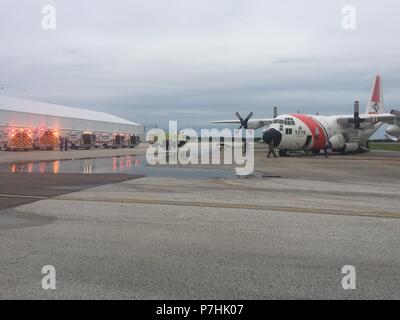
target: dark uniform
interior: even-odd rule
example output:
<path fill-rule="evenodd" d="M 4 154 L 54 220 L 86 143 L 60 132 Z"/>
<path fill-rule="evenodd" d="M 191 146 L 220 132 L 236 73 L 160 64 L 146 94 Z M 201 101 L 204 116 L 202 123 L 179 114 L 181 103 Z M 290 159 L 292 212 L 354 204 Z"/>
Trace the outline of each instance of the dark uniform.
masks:
<path fill-rule="evenodd" d="M 275 153 L 274 146 L 274 141 L 272 141 L 269 143 L 268 152 L 267 158 L 270 158 L 271 153 L 274 157 L 275 158 L 277 157 Z"/>
<path fill-rule="evenodd" d="M 324 148 L 323 147 L 325 159 L 326 158 L 328 157 L 328 151 L 330 148 L 329 144 L 326 144 Z"/>
<path fill-rule="evenodd" d="M 59 145 L 60 151 L 63 151 L 64 145 L 64 138 L 60 136 L 59 139 Z"/>

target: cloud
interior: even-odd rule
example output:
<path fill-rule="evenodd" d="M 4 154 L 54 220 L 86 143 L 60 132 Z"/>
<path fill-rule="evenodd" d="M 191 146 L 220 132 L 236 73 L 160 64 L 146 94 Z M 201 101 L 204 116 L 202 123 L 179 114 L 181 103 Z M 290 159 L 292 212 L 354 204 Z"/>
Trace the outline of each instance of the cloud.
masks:
<path fill-rule="evenodd" d="M 318 60 L 319 59 L 309 58 L 281 58 L 273 61 L 272 62 L 272 63 L 285 64 L 289 64 L 287 63 L 294 64 L 299 64 L 306 63 L 317 62 Z"/>
<path fill-rule="evenodd" d="M 1 84 L 6 86 L 4 94 L 12 95 L 110 112 L 150 126 L 158 123 L 161 128 L 168 119 L 177 119 L 186 127 L 209 126 L 209 120 L 233 117 L 235 111 L 247 112 L 252 111 L 259 117 L 271 116 L 273 106 L 278 106 L 281 112 L 301 111 L 312 113 L 351 113 L 353 99 L 357 98 L 366 104 L 374 74 L 379 72 L 383 76 L 386 106 L 400 105 L 400 64 L 399 60 L 400 44 L 396 39 L 400 31 L 398 20 L 400 4 L 394 1 L 353 0 L 357 16 L 357 28 L 353 31 L 345 31 L 341 26 L 343 1 L 334 0 L 327 3 L 315 0 L 300 2 L 291 1 L 239 0 L 178 0 L 122 1 L 90 0 L 79 3 L 61 0 L 23 0 L 19 1 L 3 0 L 0 16 L 0 38 L 3 49 L 0 53 Z M 57 17 L 57 30 L 45 32 L 41 27 L 41 7 L 45 4 L 55 5 Z"/>

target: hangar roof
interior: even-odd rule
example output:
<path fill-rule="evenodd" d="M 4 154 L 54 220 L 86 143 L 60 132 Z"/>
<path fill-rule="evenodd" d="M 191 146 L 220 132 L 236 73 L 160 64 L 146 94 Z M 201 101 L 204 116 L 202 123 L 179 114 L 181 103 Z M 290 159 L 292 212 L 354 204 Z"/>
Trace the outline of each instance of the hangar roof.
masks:
<path fill-rule="evenodd" d="M 99 121 L 112 123 L 132 125 L 140 126 L 142 125 L 107 113 L 83 109 L 54 104 L 33 101 L 11 97 L 4 96 L 0 96 L 0 110 L 30 113 L 59 117 L 62 117 L 78 119 Z"/>

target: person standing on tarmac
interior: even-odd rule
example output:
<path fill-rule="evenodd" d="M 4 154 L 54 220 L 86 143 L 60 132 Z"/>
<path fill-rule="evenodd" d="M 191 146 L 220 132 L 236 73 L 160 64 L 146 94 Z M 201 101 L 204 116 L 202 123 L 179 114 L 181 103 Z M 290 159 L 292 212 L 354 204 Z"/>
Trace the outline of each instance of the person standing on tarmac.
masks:
<path fill-rule="evenodd" d="M 59 138 L 59 145 L 60 151 L 63 151 L 64 147 L 64 139 L 61 135 Z"/>
<path fill-rule="evenodd" d="M 327 143 L 323 149 L 325 158 L 329 157 L 328 156 L 328 151 L 330 148 L 329 144 Z"/>
<path fill-rule="evenodd" d="M 278 158 L 277 157 L 275 153 L 274 146 L 274 142 L 273 140 L 269 143 L 268 148 L 268 153 L 267 158 L 270 158 L 271 153 L 274 157 L 274 158 Z"/>
<path fill-rule="evenodd" d="M 64 142 L 65 149 L 63 150 L 68 151 L 68 144 L 69 140 L 68 142 L 68 137 L 65 137 Z"/>

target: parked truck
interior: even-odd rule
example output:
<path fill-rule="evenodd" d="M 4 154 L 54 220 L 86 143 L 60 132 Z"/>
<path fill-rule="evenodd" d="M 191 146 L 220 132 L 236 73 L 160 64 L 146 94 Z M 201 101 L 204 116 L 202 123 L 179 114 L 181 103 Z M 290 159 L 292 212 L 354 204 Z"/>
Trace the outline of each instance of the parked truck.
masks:
<path fill-rule="evenodd" d="M 97 135 L 96 136 L 96 146 L 97 148 L 101 147 L 105 148 L 109 148 L 113 147 L 114 137 L 113 133 L 107 132 L 102 132 Z"/>
<path fill-rule="evenodd" d="M 37 128 L 2 127 L 1 127 L 0 128 L 0 149 L 9 150 L 51 150 L 58 149 L 61 140 L 67 141 L 68 145 L 71 149 L 111 148 L 133 148 L 140 143 L 140 138 L 137 134 L 116 132 L 98 132 L 74 130 L 69 131 L 43 127 Z"/>
<path fill-rule="evenodd" d="M 59 144 L 59 135 L 58 130 L 53 129 L 49 129 L 41 128 L 33 131 L 33 148 L 35 149 L 39 149 L 54 150 Z"/>
<path fill-rule="evenodd" d="M 71 149 L 85 149 L 87 150 L 96 146 L 96 136 L 94 133 L 87 131 L 71 131 L 68 137 L 68 139 Z"/>
<path fill-rule="evenodd" d="M 132 134 L 127 134 L 127 137 L 125 146 L 130 148 L 134 148 L 136 146 L 140 143 L 140 137 L 138 135 Z"/>
<path fill-rule="evenodd" d="M 0 145 L 3 149 L 8 150 L 29 150 L 33 149 L 33 133 L 31 129 L 27 128 L 6 127 L 6 128 L 1 129 L 0 135 Z"/>

